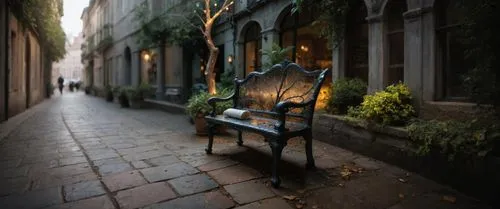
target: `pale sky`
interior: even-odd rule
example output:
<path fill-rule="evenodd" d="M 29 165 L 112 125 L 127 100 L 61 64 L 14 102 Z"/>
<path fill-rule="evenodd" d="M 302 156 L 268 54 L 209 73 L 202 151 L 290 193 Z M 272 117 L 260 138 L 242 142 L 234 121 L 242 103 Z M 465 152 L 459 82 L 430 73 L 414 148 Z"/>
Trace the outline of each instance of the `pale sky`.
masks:
<path fill-rule="evenodd" d="M 88 5 L 89 0 L 64 0 L 64 15 L 61 22 L 62 26 L 68 37 L 71 36 L 75 36 L 82 31 L 82 23 L 80 19 L 82 13 L 84 8 Z"/>

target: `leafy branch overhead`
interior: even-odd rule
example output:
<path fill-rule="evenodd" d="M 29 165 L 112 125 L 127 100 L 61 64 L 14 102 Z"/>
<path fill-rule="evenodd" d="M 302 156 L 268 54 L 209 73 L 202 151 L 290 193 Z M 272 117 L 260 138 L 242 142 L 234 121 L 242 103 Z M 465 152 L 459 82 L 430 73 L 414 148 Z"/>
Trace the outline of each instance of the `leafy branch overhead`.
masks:
<path fill-rule="evenodd" d="M 26 27 L 34 30 L 34 31 L 39 37 L 41 45 L 44 46 L 46 57 L 51 61 L 57 61 L 63 58 L 66 53 L 65 46 L 66 36 L 60 24 L 60 20 L 63 14 L 63 4 L 62 0 L 8 0 L 10 5 L 11 5 L 12 11 L 16 18 Z"/>
<path fill-rule="evenodd" d="M 189 44 L 187 42 L 195 42 L 202 37 L 197 30 L 197 28 L 200 23 L 192 12 L 190 12 L 193 6 L 188 2 L 183 2 L 183 3 L 170 7 L 159 13 L 152 10 L 149 5 L 144 3 L 137 6 L 135 13 L 134 21 L 139 24 L 139 32 L 136 39 L 139 45 L 143 48 L 147 48 L 154 47 L 160 44 L 174 45 L 172 44 L 181 45 Z"/>

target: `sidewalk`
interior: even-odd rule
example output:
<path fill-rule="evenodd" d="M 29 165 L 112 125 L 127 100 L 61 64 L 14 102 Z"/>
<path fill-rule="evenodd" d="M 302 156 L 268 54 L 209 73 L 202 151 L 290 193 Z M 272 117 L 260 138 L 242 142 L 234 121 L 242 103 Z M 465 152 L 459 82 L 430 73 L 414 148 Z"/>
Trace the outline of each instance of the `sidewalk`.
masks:
<path fill-rule="evenodd" d="M 170 114 L 153 110 L 140 110 L 122 109 L 117 104 L 107 103 L 102 99 L 86 96 L 81 93 L 69 93 L 61 97 L 56 97 L 28 111 L 25 117 L 2 124 L 0 130 L 12 130 L 11 134 L 0 142 L 0 202 L 0 208 L 65 208 L 106 209 L 119 208 L 123 209 L 144 208 L 192 209 L 201 208 L 212 209 L 227 208 L 250 209 L 258 208 L 281 209 L 306 208 L 313 209 L 405 209 L 490 208 L 451 189 L 401 169 L 318 141 L 314 141 L 314 153 L 318 170 L 306 172 L 304 168 L 305 161 L 304 144 L 301 139 L 292 139 L 284 151 L 281 171 L 283 184 L 281 189 L 271 188 L 269 180 L 271 164 L 270 148 L 258 135 L 244 134 L 244 147 L 237 146 L 234 135 L 216 137 L 213 155 L 206 155 L 204 151 L 207 141 L 206 137 L 198 137 L 193 134 L 194 129 L 185 115 Z"/>

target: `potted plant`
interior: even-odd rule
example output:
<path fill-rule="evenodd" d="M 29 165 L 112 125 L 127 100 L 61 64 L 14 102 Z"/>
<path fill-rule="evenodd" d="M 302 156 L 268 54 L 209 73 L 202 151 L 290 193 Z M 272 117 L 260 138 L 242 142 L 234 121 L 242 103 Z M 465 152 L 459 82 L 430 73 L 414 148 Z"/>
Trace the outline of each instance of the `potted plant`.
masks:
<path fill-rule="evenodd" d="M 92 94 L 91 93 L 92 87 L 90 86 L 86 86 L 84 90 L 86 95 Z"/>
<path fill-rule="evenodd" d="M 126 92 L 129 105 L 131 108 L 138 109 L 142 107 L 143 105 L 143 95 L 139 88 L 128 87 L 127 89 L 126 87 Z"/>
<path fill-rule="evenodd" d="M 47 98 L 49 98 L 53 95 L 55 87 L 54 86 L 52 83 L 47 83 L 46 90 L 47 91 L 46 94 Z"/>
<path fill-rule="evenodd" d="M 207 92 L 201 92 L 192 96 L 188 101 L 188 104 L 186 108 L 187 113 L 194 121 L 197 136 L 198 135 L 207 135 L 207 128 L 206 123 L 204 117 L 212 111 L 212 107 L 207 103 L 208 99 L 214 96 L 222 97 L 226 97 L 233 93 L 228 90 L 223 90 L 216 95 L 212 95 Z M 232 101 L 226 101 L 228 102 L 218 103 L 216 107 L 216 114 L 221 114 L 225 110 L 232 107 Z"/>
<path fill-rule="evenodd" d="M 108 85 L 107 85 L 105 89 L 106 89 L 106 101 L 111 102 L 113 101 L 113 94 L 112 87 Z"/>
<path fill-rule="evenodd" d="M 119 97 L 121 90 L 120 86 L 116 86 L 112 87 L 112 91 L 114 98 L 113 96 L 114 100 L 112 100 L 116 103 L 119 103 Z"/>
<path fill-rule="evenodd" d="M 118 99 L 121 106 L 121 107 L 125 108 L 129 107 L 129 102 L 127 96 L 127 88 L 120 88 L 120 91 L 118 95 Z"/>

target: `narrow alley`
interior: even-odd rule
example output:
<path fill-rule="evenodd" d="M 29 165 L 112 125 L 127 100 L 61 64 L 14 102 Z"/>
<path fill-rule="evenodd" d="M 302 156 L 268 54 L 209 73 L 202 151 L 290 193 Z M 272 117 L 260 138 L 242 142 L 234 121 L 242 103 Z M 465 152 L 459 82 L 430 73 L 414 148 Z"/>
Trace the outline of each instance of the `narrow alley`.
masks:
<path fill-rule="evenodd" d="M 0 170 L 0 209 L 36 208 L 107 209 L 159 208 L 172 209 L 223 209 L 228 208 L 249 209 L 260 208 L 289 209 L 296 208 L 353 209 L 357 208 L 404 209 L 430 208 L 434 209 L 449 208 L 488 208 L 475 200 L 420 176 L 386 164 L 318 141 L 314 141 L 314 153 L 318 167 L 318 171 L 304 171 L 305 159 L 302 140 L 291 140 L 285 151 L 282 164 L 283 184 L 281 189 L 273 189 L 268 182 L 271 163 L 270 150 L 265 141 L 251 134 L 244 134 L 245 146 L 239 147 L 231 134 L 217 137 L 214 146 L 214 155 L 205 155 L 206 137 L 195 136 L 193 127 L 184 114 L 171 114 L 150 109 L 139 110 L 123 109 L 114 103 L 108 103 L 99 98 L 85 95 L 80 92 L 54 97 L 0 125 Z"/>

